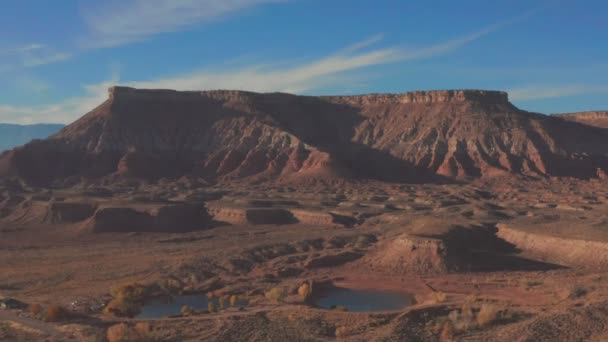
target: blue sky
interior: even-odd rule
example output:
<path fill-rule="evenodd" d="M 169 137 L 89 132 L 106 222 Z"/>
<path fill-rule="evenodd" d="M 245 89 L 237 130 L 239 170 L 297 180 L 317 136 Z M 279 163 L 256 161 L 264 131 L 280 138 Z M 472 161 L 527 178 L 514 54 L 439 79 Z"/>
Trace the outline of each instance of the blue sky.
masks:
<path fill-rule="evenodd" d="M 469 88 L 508 90 L 513 102 L 523 109 L 545 113 L 608 109 L 608 2 L 604 0 L 433 0 L 84 0 L 4 0 L 0 6 L 0 122 L 22 123 L 45 122 L 69 123 L 103 101 L 108 85 L 119 84 L 140 87 L 188 90 L 211 89 L 241 89 L 257 91 L 279 91 L 315 95 L 385 92 L 399 93 L 414 90 Z"/>

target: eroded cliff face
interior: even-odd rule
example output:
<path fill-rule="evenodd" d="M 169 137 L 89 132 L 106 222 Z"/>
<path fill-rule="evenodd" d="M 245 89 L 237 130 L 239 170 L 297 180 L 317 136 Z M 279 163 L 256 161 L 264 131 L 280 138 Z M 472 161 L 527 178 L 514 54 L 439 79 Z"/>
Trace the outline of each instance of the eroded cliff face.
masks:
<path fill-rule="evenodd" d="M 110 175 L 151 179 L 163 177 L 199 176 L 214 182 L 248 178 L 263 181 L 289 181 L 315 179 L 371 178 L 388 181 L 416 182 L 435 180 L 437 176 L 456 178 L 474 178 L 504 175 L 596 177 L 599 170 L 608 170 L 608 141 L 605 130 L 584 126 L 554 117 L 524 112 L 513 106 L 504 92 L 476 90 L 421 91 L 402 94 L 377 94 L 353 96 L 308 97 L 279 93 L 262 94 L 231 90 L 203 91 L 141 90 L 123 87 L 111 87 L 107 101 L 47 140 L 34 142 L 0 157 L 0 177 L 18 176 L 31 182 L 43 184 L 71 177 L 102 177 Z"/>
<path fill-rule="evenodd" d="M 572 113 L 560 114 L 556 114 L 556 116 L 563 119 L 580 123 L 592 126 L 603 128 L 608 128 L 608 111 L 589 111 L 587 112 Z"/>

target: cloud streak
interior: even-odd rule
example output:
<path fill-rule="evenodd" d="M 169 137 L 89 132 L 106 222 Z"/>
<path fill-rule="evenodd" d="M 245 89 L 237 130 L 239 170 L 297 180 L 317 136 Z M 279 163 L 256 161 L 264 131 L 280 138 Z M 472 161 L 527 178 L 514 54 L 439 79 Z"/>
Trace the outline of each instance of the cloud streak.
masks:
<path fill-rule="evenodd" d="M 266 66 L 253 66 L 220 71 L 214 71 L 202 70 L 172 77 L 149 81 L 128 82 L 124 85 L 140 88 L 161 88 L 181 90 L 237 89 L 264 92 L 277 91 L 296 93 L 305 93 L 323 85 L 339 83 L 343 78 L 343 74 L 347 72 L 373 66 L 439 56 L 449 53 L 483 37 L 515 21 L 514 20 L 493 25 L 471 34 L 435 44 L 415 49 L 386 48 L 363 52 L 361 51 L 381 41 L 381 35 L 359 42 L 326 57 L 311 62 L 278 69 Z"/>
<path fill-rule="evenodd" d="M 485 36 L 519 19 L 512 20 L 487 27 L 477 32 L 442 42 L 412 49 L 404 49 L 395 47 L 372 49 L 373 45 L 381 42 L 382 36 L 376 36 L 345 48 L 326 56 L 305 62 L 287 65 L 280 62 L 267 63 L 262 65 L 254 65 L 214 70 L 204 69 L 178 75 L 149 80 L 135 80 L 119 82 L 118 76 L 107 82 L 86 86 L 82 97 L 71 98 L 56 104 L 32 107 L 6 106 L 0 107 L 0 121 L 15 123 L 51 122 L 68 123 L 101 103 L 107 96 L 106 89 L 116 83 L 139 88 L 158 88 L 182 90 L 235 89 L 265 92 L 278 91 L 296 93 L 308 93 L 323 86 L 339 84 L 343 87 L 352 79 L 352 72 L 375 66 L 445 55 Z M 157 32 L 159 28 L 176 27 L 168 24 L 163 24 L 135 30 L 146 33 Z M 227 2 L 227 6 L 221 11 L 228 11 L 238 4 L 252 4 L 252 1 L 235 0 Z M 178 2 L 183 5 L 195 3 L 194 1 L 187 0 Z M 221 2 L 210 1 L 216 5 Z M 143 35 L 135 35 L 141 39 Z"/>
<path fill-rule="evenodd" d="M 257 5 L 286 2 L 288 0 L 125 0 L 119 1 L 115 0 L 103 1 L 100 6 L 87 8 L 82 15 L 94 38 L 88 40 L 88 47 L 112 47 L 143 40 L 156 34 L 181 30 L 202 22 L 209 21 L 247 9 Z"/>
<path fill-rule="evenodd" d="M 59 52 L 43 44 L 34 43 L 27 45 L 0 50 L 0 73 L 10 71 L 21 68 L 32 68 L 68 60 L 72 57 L 72 53 L 63 52 Z"/>

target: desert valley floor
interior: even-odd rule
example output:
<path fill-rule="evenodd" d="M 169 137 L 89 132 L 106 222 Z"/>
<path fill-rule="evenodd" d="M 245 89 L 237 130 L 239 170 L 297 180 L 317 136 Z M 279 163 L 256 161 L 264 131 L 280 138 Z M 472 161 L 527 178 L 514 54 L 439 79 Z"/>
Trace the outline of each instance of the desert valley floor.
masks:
<path fill-rule="evenodd" d="M 482 182 L 466 184 L 416 185 L 368 183 L 315 186 L 306 191 L 280 186 L 199 187 L 188 182 L 102 188 L 98 186 L 67 191 L 5 190 L 2 194 L 2 217 L 0 251 L 1 294 L 28 304 L 57 305 L 70 311 L 70 317 L 55 323 L 36 320 L 28 309 L 1 310 L 1 339 L 99 341 L 105 338 L 107 328 L 123 321 L 132 327 L 137 319 L 103 314 L 104 305 L 111 299 L 110 289 L 125 284 L 157 285 L 174 293 L 193 293 L 240 296 L 250 303 L 242 309 L 228 308 L 215 313 L 200 312 L 185 316 L 147 320 L 151 334 L 160 340 L 178 341 L 191 340 L 293 341 L 324 340 L 399 341 L 440 340 L 449 321 L 456 339 L 470 341 L 602 340 L 608 332 L 608 271 L 608 186 L 598 181 L 546 181 L 524 182 Z M 413 305 L 396 311 L 363 313 L 318 308 L 305 304 L 298 294 L 299 285 L 312 281 L 315 290 L 333 286 L 399 291 L 413 295 Z M 111 219 L 114 229 L 123 224 L 137 225 L 137 216 L 130 216 L 131 211 L 154 215 L 163 207 L 187 213 L 191 206 L 206 208 L 214 223 L 204 229 L 175 233 L 141 231 L 128 233 L 102 231 Z M 264 295 L 273 288 L 283 289 L 286 295 L 279 303 Z M 480 316 L 480 310 L 494 311 L 487 324 Z M 114 208 L 129 209 L 104 216 L 100 212 Z"/>

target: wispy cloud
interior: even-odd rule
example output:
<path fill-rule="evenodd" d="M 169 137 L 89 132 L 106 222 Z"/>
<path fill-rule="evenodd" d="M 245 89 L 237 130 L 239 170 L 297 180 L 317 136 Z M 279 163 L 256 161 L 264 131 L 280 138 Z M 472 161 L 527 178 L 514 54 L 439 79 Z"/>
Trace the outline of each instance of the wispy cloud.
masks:
<path fill-rule="evenodd" d="M 239 89 L 264 92 L 269 91 L 280 91 L 296 93 L 304 93 L 330 83 L 339 84 L 343 79 L 343 73 L 372 66 L 439 56 L 460 48 L 484 36 L 505 26 L 514 20 L 510 20 L 483 29 L 474 33 L 443 42 L 413 49 L 387 48 L 368 51 L 362 51 L 381 41 L 383 36 L 379 35 L 352 45 L 329 56 L 306 63 L 282 68 L 270 67 L 276 63 L 263 66 L 252 66 L 216 71 L 202 70 L 172 77 L 148 81 L 127 82 L 126 85 L 141 88 L 164 88 L 180 90 L 229 89 Z"/>
<path fill-rule="evenodd" d="M 16 47 L 7 48 L 0 50 L 0 72 L 5 72 L 21 68 L 31 68 L 63 61 L 70 59 L 73 55 L 71 53 L 63 52 L 59 52 L 54 49 L 42 44 L 35 43 Z"/>
<path fill-rule="evenodd" d="M 307 93 L 324 86 L 339 84 L 344 85 L 352 81 L 353 72 L 374 66 L 445 55 L 485 36 L 505 26 L 508 21 L 490 26 L 474 33 L 442 42 L 416 48 L 403 49 L 398 47 L 380 48 L 371 48 L 382 40 L 382 36 L 376 36 L 345 48 L 327 56 L 303 62 L 287 64 L 280 61 L 274 61 L 264 64 L 210 70 L 206 69 L 179 75 L 149 80 L 133 80 L 118 82 L 118 76 L 109 81 L 85 87 L 85 96 L 68 99 L 59 103 L 45 106 L 27 107 L 5 106 L 0 108 L 0 120 L 6 122 L 26 123 L 39 122 L 69 122 L 100 104 L 107 96 L 106 89 L 111 85 L 118 83 L 139 88 L 160 88 L 182 90 L 228 89 L 239 89 L 263 92 L 280 91 L 295 93 Z M 231 4 L 242 3 L 233 0 Z M 219 2 L 211 2 L 217 6 Z"/>
<path fill-rule="evenodd" d="M 508 91 L 510 99 L 514 101 L 526 101 L 566 97 L 589 94 L 608 94 L 608 85 L 570 84 L 568 85 L 532 85 L 513 88 Z"/>
<path fill-rule="evenodd" d="M 205 21 L 209 21 L 262 4 L 285 2 L 289 0 L 120 0 L 111 0 L 102 2 L 95 7 L 86 8 L 82 16 L 94 35 L 87 43 L 88 47 L 110 47 L 143 40 L 153 35 L 160 33 L 177 31 Z"/>
<path fill-rule="evenodd" d="M 23 57 L 22 62 L 23 67 L 34 67 L 64 61 L 68 60 L 72 57 L 72 53 L 60 52 L 55 53 L 46 54 L 38 55 L 27 55 Z"/>
<path fill-rule="evenodd" d="M 14 106 L 0 105 L 0 120 L 4 123 L 29 124 L 38 123 L 68 123 L 99 105 L 107 98 L 107 88 L 117 83 L 117 78 L 93 85 L 84 86 L 85 95 L 77 97 L 69 98 L 61 102 L 47 105 L 33 106 Z"/>
<path fill-rule="evenodd" d="M 15 47 L 3 49 L 0 49 L 0 56 L 5 55 L 19 54 L 29 52 L 35 50 L 39 50 L 45 48 L 45 46 L 41 44 L 31 44 L 27 45 Z"/>

